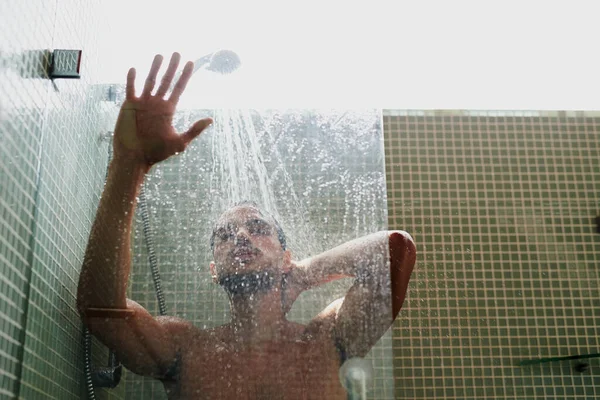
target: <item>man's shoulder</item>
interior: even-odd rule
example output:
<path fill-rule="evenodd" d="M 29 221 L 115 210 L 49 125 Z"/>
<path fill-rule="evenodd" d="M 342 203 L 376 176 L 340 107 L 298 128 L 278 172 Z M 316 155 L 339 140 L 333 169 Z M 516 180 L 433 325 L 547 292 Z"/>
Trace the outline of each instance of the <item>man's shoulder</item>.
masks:
<path fill-rule="evenodd" d="M 172 336 L 176 341 L 180 349 L 205 345 L 216 342 L 230 343 L 234 342 L 233 333 L 231 327 L 227 324 L 217 326 L 208 328 L 200 328 L 188 320 L 176 317 L 161 316 L 157 318 L 167 329 Z M 338 308 L 340 303 L 337 300 L 307 323 L 301 323 L 289 321 L 286 328 L 288 339 L 300 339 L 304 341 L 310 341 L 326 339 L 332 337 Z"/>
<path fill-rule="evenodd" d="M 194 339 L 199 339 L 213 337 L 217 335 L 220 327 L 208 329 L 202 329 L 195 325 L 189 320 L 183 318 L 171 316 L 160 316 L 155 319 L 160 322 L 170 334 L 172 338 L 178 341 L 182 345 L 188 344 L 194 341 Z"/>
<path fill-rule="evenodd" d="M 305 326 L 305 333 L 313 337 L 333 337 L 338 310 L 343 302 L 343 298 L 335 300 L 331 303 L 316 316 L 307 324 Z"/>
<path fill-rule="evenodd" d="M 162 325 L 167 330 L 172 333 L 184 333 L 194 328 L 193 324 L 188 320 L 174 316 L 156 316 L 154 319 Z"/>
<path fill-rule="evenodd" d="M 190 327 L 188 329 L 189 336 L 188 337 L 188 343 L 191 344 L 199 340 L 204 341 L 217 340 L 225 342 L 231 341 L 233 338 L 233 331 L 228 323 L 212 327 L 204 328 L 200 328 L 190 323 Z"/>

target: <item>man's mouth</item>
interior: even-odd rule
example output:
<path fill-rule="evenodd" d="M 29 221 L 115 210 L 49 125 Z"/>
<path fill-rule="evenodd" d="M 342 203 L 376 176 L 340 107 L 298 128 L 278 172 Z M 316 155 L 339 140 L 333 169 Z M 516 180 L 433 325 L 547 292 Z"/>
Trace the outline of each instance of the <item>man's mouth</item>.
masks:
<path fill-rule="evenodd" d="M 236 259 L 245 260 L 243 259 L 248 259 L 255 256 L 256 252 L 253 249 L 249 248 L 238 248 L 233 251 L 233 255 Z"/>

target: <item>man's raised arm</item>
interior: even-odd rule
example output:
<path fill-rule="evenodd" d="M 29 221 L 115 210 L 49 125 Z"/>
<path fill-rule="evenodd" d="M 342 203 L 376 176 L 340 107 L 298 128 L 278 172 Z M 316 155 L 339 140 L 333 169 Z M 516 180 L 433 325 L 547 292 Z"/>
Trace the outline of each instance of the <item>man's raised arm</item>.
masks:
<path fill-rule="evenodd" d="M 136 373 L 158 377 L 164 377 L 176 358 L 176 339 L 189 329 L 189 323 L 170 317 L 152 317 L 145 309 L 135 302 L 126 298 L 126 292 L 131 263 L 130 248 L 130 239 L 137 196 L 146 174 L 154 164 L 184 150 L 191 140 L 200 134 L 212 121 L 208 119 L 198 121 L 184 134 L 177 134 L 172 127 L 172 120 L 177 102 L 192 72 L 193 63 L 187 63 L 168 100 L 164 98 L 179 64 L 180 54 L 174 53 L 169 66 L 155 94 L 152 93 L 162 61 L 162 56 L 156 55 L 140 98 L 135 96 L 135 69 L 130 69 L 127 78 L 126 99 L 120 111 L 114 134 L 114 155 L 110 165 L 107 180 L 86 249 L 77 292 L 77 307 L 86 325 L 92 333 L 108 346 L 116 351 L 125 366 Z"/>

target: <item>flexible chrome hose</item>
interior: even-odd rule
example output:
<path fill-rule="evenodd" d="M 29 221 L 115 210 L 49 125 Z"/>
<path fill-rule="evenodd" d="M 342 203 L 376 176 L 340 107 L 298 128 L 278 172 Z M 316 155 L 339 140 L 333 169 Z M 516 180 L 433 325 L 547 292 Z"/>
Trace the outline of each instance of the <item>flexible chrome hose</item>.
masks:
<path fill-rule="evenodd" d="M 88 395 L 88 400 L 95 400 L 95 393 L 92 380 L 91 350 L 91 335 L 89 331 L 85 325 L 84 325 L 83 329 L 84 333 L 84 356 L 85 360 L 84 363 L 84 367 L 85 383 Z"/>
<path fill-rule="evenodd" d="M 158 263 L 154 247 L 153 233 L 150 225 L 146 194 L 145 183 L 140 192 L 139 199 L 139 205 L 142 218 L 142 222 L 145 241 L 153 280 L 158 301 L 159 313 L 162 316 L 166 315 L 166 306 L 162 289 L 160 276 L 158 268 Z"/>

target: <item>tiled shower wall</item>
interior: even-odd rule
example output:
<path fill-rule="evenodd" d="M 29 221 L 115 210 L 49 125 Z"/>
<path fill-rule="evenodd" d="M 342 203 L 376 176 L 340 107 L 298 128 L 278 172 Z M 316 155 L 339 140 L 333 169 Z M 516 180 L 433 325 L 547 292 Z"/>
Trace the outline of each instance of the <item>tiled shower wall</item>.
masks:
<path fill-rule="evenodd" d="M 600 353 L 600 316 L 598 258 L 600 243 L 594 220 L 599 211 L 600 175 L 600 115 L 592 112 L 432 112 L 384 111 L 384 123 L 390 229 L 405 229 L 414 236 L 418 249 L 418 257 L 405 306 L 394 327 L 393 338 L 396 399 L 600 399 L 600 362 L 596 359 L 556 362 L 524 367 L 518 365 L 522 360 Z M 573 368 L 582 361 L 590 365 L 586 372 L 578 372 Z"/>
<path fill-rule="evenodd" d="M 96 76 L 97 2 L 27 0 L 0 2 L 0 398 L 41 399 L 47 398 L 66 399 L 85 398 L 83 379 L 83 357 L 81 323 L 75 308 L 75 296 L 79 271 L 89 231 L 103 185 L 107 156 L 107 144 L 99 139 L 105 122 L 101 94 L 93 88 Z M 57 80 L 55 89 L 50 81 L 34 76 L 42 63 L 33 51 L 55 49 L 82 49 L 81 80 Z M 94 340 L 94 361 L 97 366 L 106 363 L 106 351 Z M 118 398 L 122 390 L 118 389 L 109 393 L 97 390 L 97 398 Z"/>

